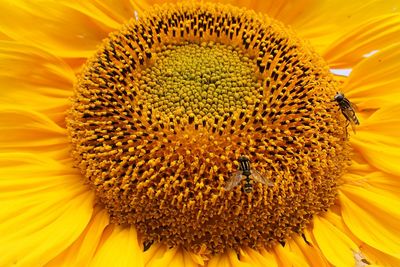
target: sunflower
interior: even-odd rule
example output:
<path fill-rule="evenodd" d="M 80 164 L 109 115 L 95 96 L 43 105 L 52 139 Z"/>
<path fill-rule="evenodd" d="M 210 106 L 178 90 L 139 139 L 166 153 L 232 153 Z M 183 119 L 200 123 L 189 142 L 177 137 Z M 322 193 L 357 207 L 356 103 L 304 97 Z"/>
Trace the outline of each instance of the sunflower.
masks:
<path fill-rule="evenodd" d="M 0 2 L 3 13 L 0 19 L 1 149 L 1 209 L 0 266 L 37 266 L 363 266 L 367 265 L 400 266 L 400 189 L 399 105 L 400 93 L 400 17 L 398 1 L 240 1 L 163 3 L 156 1 L 7 1 Z M 360 122 L 352 131 L 353 122 L 334 99 L 339 91 L 356 106 L 349 108 Z"/>

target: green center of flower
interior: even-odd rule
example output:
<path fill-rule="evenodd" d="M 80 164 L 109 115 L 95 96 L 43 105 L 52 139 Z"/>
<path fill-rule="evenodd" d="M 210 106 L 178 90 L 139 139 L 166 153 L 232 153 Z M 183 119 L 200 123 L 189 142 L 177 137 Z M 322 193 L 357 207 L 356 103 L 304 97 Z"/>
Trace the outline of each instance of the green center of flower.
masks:
<path fill-rule="evenodd" d="M 152 66 L 142 71 L 139 81 L 139 87 L 143 94 L 145 101 L 151 105 L 155 110 L 168 115 L 185 116 L 192 115 L 198 117 L 216 117 L 242 108 L 246 109 L 251 97 L 256 94 L 259 87 L 254 73 L 257 69 L 256 64 L 241 53 L 239 49 L 224 45 L 210 42 L 211 43 L 172 45 L 163 47 L 157 54 L 157 58 Z"/>
<path fill-rule="evenodd" d="M 171 246 L 182 246 L 191 251 L 205 253 L 219 253 L 230 249 L 270 247 L 296 233 L 300 234 L 315 214 L 325 212 L 336 200 L 338 182 L 349 161 L 349 148 L 346 136 L 346 122 L 332 99 L 339 88 L 325 64 L 308 45 L 281 24 L 267 17 L 237 8 L 210 4 L 192 4 L 168 5 L 156 8 L 137 21 L 133 20 L 106 39 L 96 55 L 86 63 L 75 87 L 76 92 L 68 121 L 74 159 L 99 200 L 109 212 L 112 221 L 119 224 L 132 224 L 136 226 L 144 243 L 162 242 Z"/>

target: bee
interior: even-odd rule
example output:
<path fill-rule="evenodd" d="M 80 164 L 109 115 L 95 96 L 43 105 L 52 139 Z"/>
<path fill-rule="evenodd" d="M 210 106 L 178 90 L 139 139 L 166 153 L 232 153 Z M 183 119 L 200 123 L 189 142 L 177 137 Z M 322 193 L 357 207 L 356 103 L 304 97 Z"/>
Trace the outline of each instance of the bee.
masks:
<path fill-rule="evenodd" d="M 343 115 L 344 115 L 348 122 L 347 126 L 348 126 L 349 122 L 351 126 L 354 133 L 355 133 L 355 127 L 360 124 L 358 119 L 356 116 L 355 112 L 356 108 L 354 104 L 353 104 L 345 97 L 343 93 L 337 92 L 333 100 L 337 102 Z"/>
<path fill-rule="evenodd" d="M 234 173 L 231 178 L 228 182 L 225 188 L 227 190 L 231 190 L 236 186 L 238 185 L 241 180 L 245 178 L 245 182 L 243 190 L 246 193 L 250 193 L 252 190 L 252 185 L 250 182 L 251 179 L 257 182 L 264 184 L 264 185 L 273 186 L 273 183 L 266 178 L 257 171 L 253 169 L 251 169 L 250 165 L 250 161 L 248 157 L 244 156 L 240 156 L 238 160 L 239 162 L 239 170 Z"/>

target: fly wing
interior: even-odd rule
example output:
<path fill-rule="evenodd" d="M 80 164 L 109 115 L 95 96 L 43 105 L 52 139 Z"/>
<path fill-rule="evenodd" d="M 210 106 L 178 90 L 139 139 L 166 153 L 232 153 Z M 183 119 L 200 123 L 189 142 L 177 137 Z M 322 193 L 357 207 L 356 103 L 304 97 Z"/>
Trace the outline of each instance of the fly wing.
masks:
<path fill-rule="evenodd" d="M 354 133 L 356 133 L 356 125 L 359 125 L 359 122 L 355 114 L 355 111 L 350 107 L 351 108 L 342 109 L 342 112 L 343 114 L 346 118 L 350 124 Z"/>
<path fill-rule="evenodd" d="M 350 124 L 354 134 L 356 134 L 356 124 L 352 121 L 350 121 Z"/>
<path fill-rule="evenodd" d="M 359 110 L 358 106 L 354 103 L 350 101 L 347 102 L 349 102 L 351 107 L 354 111 L 359 112 Z"/>
<path fill-rule="evenodd" d="M 255 170 L 251 170 L 251 173 L 250 178 L 251 178 L 255 181 L 261 183 L 265 185 L 272 186 L 275 184 L 272 182 L 260 173 L 259 172 Z"/>
<path fill-rule="evenodd" d="M 356 116 L 355 112 L 357 109 L 356 105 L 351 102 L 346 98 L 344 98 L 340 105 L 341 107 L 342 112 L 347 119 L 357 125 L 359 125 L 359 122 Z"/>
<path fill-rule="evenodd" d="M 243 176 L 241 171 L 238 171 L 234 173 L 233 174 L 227 183 L 225 187 L 225 190 L 231 190 L 236 186 L 237 186 L 244 176 Z"/>

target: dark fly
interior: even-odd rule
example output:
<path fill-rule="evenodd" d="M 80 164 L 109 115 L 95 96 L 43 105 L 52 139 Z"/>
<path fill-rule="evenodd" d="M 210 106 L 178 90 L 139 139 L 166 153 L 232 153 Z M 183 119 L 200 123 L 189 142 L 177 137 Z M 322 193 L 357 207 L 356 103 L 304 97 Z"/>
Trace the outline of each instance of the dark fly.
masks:
<path fill-rule="evenodd" d="M 333 100 L 337 102 L 342 113 L 350 124 L 354 133 L 355 133 L 355 127 L 360 124 L 358 119 L 355 113 L 355 106 L 345 97 L 343 93 L 338 92 L 335 96 Z"/>
<path fill-rule="evenodd" d="M 241 180 L 245 179 L 245 183 L 243 189 L 244 193 L 249 193 L 252 191 L 252 187 L 251 180 L 264 184 L 264 185 L 273 186 L 273 183 L 258 172 L 250 167 L 250 161 L 248 157 L 244 156 L 240 156 L 238 160 L 239 162 L 239 170 L 234 173 L 231 178 L 228 182 L 225 188 L 227 190 L 231 190 L 240 183 Z"/>

